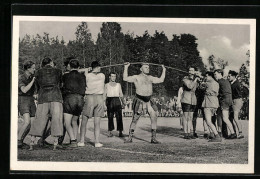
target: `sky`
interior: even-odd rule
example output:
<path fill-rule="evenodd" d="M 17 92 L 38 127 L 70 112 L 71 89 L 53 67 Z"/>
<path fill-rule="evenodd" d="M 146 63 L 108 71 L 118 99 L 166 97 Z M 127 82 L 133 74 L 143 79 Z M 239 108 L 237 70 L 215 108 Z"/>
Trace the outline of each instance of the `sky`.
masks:
<path fill-rule="evenodd" d="M 250 45 L 250 25 L 228 24 L 201 24 L 179 23 L 161 23 L 155 22 L 151 23 L 137 22 L 119 22 L 123 33 L 132 33 L 135 35 L 142 36 L 147 29 L 150 35 L 154 34 L 157 29 L 158 33 L 163 31 L 170 41 L 173 34 L 179 35 L 185 33 L 189 33 L 197 37 L 198 48 L 204 64 L 208 65 L 207 58 L 213 54 L 217 58 L 221 58 L 229 62 L 229 69 L 238 71 L 241 66 L 247 59 L 246 53 L 249 49 Z M 35 37 L 37 33 L 42 36 L 45 32 L 49 33 L 49 37 L 54 37 L 59 36 L 59 40 L 63 37 L 66 43 L 70 40 L 75 40 L 75 34 L 76 28 L 81 22 L 72 22 L 28 21 L 20 21 L 19 33 L 19 37 L 22 38 L 27 34 Z M 95 42 L 100 31 L 102 22 L 87 22 L 90 31 L 92 35 L 92 38 Z"/>

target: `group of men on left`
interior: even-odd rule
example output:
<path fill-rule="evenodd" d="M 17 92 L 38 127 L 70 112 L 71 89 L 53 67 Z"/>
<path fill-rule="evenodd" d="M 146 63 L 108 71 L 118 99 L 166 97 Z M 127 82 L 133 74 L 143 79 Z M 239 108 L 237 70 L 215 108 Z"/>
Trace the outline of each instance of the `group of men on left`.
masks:
<path fill-rule="evenodd" d="M 70 138 L 70 147 L 85 146 L 85 138 L 88 119 L 94 117 L 94 129 L 95 147 L 103 147 L 99 140 L 100 130 L 100 119 L 107 108 L 109 122 L 108 127 L 110 132 L 114 129 L 113 118 L 116 114 L 117 122 L 117 129 L 119 132 L 119 137 L 123 137 L 123 132 L 122 112 L 120 97 L 123 97 L 122 89 L 120 84 L 115 82 L 116 78 L 116 74 L 112 72 L 109 76 L 110 80 L 110 85 L 105 84 L 105 75 L 100 72 L 100 65 L 97 61 L 93 61 L 90 68 L 84 69 L 82 74 L 79 69 L 79 61 L 76 59 L 70 59 L 66 65 L 67 72 L 63 74 L 61 70 L 56 68 L 52 59 L 48 58 L 44 58 L 41 64 L 41 68 L 35 72 L 35 63 L 27 60 L 24 64 L 24 73 L 19 76 L 18 89 L 18 111 L 23 116 L 24 122 L 18 133 L 18 147 L 22 147 L 25 138 L 27 134 L 31 135 L 30 150 L 33 150 L 33 147 L 36 143 L 36 137 L 40 137 L 38 144 L 42 145 L 47 144 L 45 140 L 50 134 L 54 139 L 54 150 L 61 146 L 66 132 L 66 130 Z M 80 129 L 80 141 L 77 140 L 79 117 L 82 112 L 82 119 Z M 34 101 L 37 98 L 37 108 Z M 92 73 L 88 73 L 91 69 Z"/>

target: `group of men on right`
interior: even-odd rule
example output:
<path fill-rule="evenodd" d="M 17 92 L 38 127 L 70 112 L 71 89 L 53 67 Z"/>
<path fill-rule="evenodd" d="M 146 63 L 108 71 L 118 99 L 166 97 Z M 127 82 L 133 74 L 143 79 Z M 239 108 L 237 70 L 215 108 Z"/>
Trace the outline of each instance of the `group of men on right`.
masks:
<path fill-rule="evenodd" d="M 227 79 L 224 79 L 223 74 L 223 70 L 218 69 L 213 72 L 207 71 L 204 78 L 202 76 L 200 70 L 195 69 L 194 67 L 189 67 L 189 76 L 184 77 L 183 82 L 182 88 L 182 92 L 180 98 L 180 103 L 183 111 L 182 122 L 184 133 L 184 139 L 193 139 L 198 137 L 196 131 L 196 125 L 197 121 L 198 109 L 201 109 L 203 118 L 204 130 L 207 131 L 209 130 L 211 135 L 204 134 L 204 137 L 210 138 L 209 142 L 221 142 L 223 136 L 227 139 L 239 139 L 244 137 L 242 133 L 242 126 L 238 118 L 239 117 L 239 113 L 243 105 L 241 85 L 237 78 L 238 73 L 231 70 L 229 71 Z M 193 133 L 190 132 L 193 128 Z"/>

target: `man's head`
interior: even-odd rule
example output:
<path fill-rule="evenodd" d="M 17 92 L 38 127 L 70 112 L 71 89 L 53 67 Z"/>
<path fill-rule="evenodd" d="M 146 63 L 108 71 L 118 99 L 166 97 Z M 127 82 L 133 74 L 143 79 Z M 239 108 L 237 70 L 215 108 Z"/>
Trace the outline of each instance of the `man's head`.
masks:
<path fill-rule="evenodd" d="M 70 60 L 70 61 L 68 65 L 68 67 L 70 70 L 74 69 L 78 69 L 79 67 L 79 61 L 77 59 L 74 59 Z"/>
<path fill-rule="evenodd" d="M 31 61 L 26 61 L 23 66 L 24 70 L 30 73 L 30 74 L 34 74 L 35 72 L 35 63 Z"/>
<path fill-rule="evenodd" d="M 42 60 L 41 67 L 45 67 L 45 66 L 49 65 L 53 67 L 54 67 L 54 64 L 52 59 L 48 58 L 45 58 Z"/>
<path fill-rule="evenodd" d="M 205 75 L 206 75 L 206 79 L 209 80 L 214 79 L 214 73 L 210 71 L 207 71 Z"/>
<path fill-rule="evenodd" d="M 71 60 L 76 59 L 73 57 L 69 57 L 65 59 L 67 60 L 64 61 L 64 65 L 65 71 L 70 71 L 70 69 L 69 64 Z"/>
<path fill-rule="evenodd" d="M 189 73 L 192 75 L 194 75 L 196 70 L 195 67 L 191 66 L 190 68 L 189 66 Z"/>
<path fill-rule="evenodd" d="M 195 73 L 197 76 L 201 76 L 202 74 L 201 69 L 199 68 L 197 68 L 195 72 Z"/>
<path fill-rule="evenodd" d="M 222 78 L 223 78 L 223 70 L 219 69 L 218 69 L 214 71 L 214 76 L 216 80 L 218 80 Z"/>
<path fill-rule="evenodd" d="M 149 64 L 147 63 L 143 63 L 140 69 L 142 73 L 147 74 L 149 74 L 149 70 L 150 72 L 149 68 Z"/>
<path fill-rule="evenodd" d="M 92 71 L 95 72 L 100 72 L 100 65 L 98 61 L 94 61 L 91 63 Z"/>
<path fill-rule="evenodd" d="M 116 80 L 116 73 L 115 72 L 111 72 L 109 75 L 109 79 L 111 82 L 115 82 Z"/>
<path fill-rule="evenodd" d="M 238 73 L 232 70 L 230 70 L 228 74 L 228 77 L 229 81 L 234 81 L 236 78 L 238 74 Z"/>

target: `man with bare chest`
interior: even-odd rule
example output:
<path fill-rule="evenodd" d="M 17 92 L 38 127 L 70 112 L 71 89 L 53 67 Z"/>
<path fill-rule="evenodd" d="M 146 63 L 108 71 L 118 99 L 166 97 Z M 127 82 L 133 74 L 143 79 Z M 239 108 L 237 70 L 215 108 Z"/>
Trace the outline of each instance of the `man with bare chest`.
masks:
<path fill-rule="evenodd" d="M 153 92 L 152 84 L 162 83 L 164 81 L 166 72 L 166 68 L 162 65 L 163 70 L 162 74 L 160 78 L 149 75 L 149 64 L 145 63 L 143 63 L 141 68 L 140 69 L 141 73 L 138 75 L 128 76 L 128 68 L 131 64 L 127 62 L 125 65 L 124 69 L 123 80 L 132 83 L 134 83 L 136 88 L 136 93 L 135 98 L 133 102 L 133 116 L 129 131 L 129 138 L 124 142 L 128 143 L 133 141 L 132 140 L 135 128 L 138 120 L 142 114 L 146 114 L 146 112 L 148 112 L 150 116 L 151 122 L 151 128 L 152 136 L 151 143 L 155 143 L 156 144 L 160 143 L 160 142 L 156 140 L 157 117 L 157 115 L 156 111 L 158 110 L 156 105 L 151 99 Z"/>

